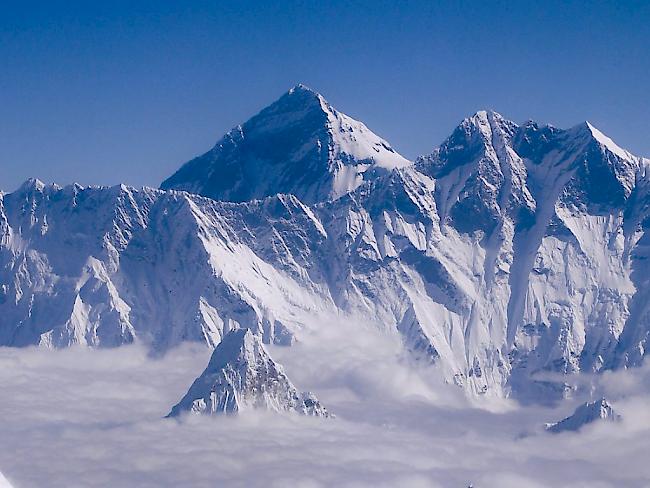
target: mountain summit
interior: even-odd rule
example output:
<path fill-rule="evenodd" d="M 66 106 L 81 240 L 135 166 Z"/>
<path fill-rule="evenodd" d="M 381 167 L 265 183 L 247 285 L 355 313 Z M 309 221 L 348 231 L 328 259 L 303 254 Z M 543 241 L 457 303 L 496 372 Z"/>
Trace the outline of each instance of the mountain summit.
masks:
<path fill-rule="evenodd" d="M 387 142 L 372 132 L 363 124 L 334 109 L 321 95 L 302 85 L 297 85 L 275 102 L 245 123 L 232 129 L 209 151 L 185 164 L 173 175 L 162 183 L 161 188 L 189 191 L 218 200 L 241 202 L 282 193 L 294 194 L 307 204 L 336 199 L 358 187 L 363 181 L 396 168 L 407 166 L 410 162 L 397 153 Z"/>
<path fill-rule="evenodd" d="M 547 424 L 546 430 L 552 433 L 559 433 L 569 431 L 577 431 L 586 425 L 599 421 L 614 422 L 619 422 L 623 419 L 612 407 L 604 397 L 596 401 L 584 403 L 578 407 L 572 415 L 556 423 Z"/>
<path fill-rule="evenodd" d="M 299 393 L 284 372 L 283 368 L 274 362 L 266 351 L 259 337 L 255 335 L 248 329 L 236 329 L 227 333 L 214 351 L 206 369 L 194 382 L 187 393 L 179 403 L 172 408 L 169 417 L 175 417 L 184 412 L 207 414 L 237 413 L 244 410 L 261 409 L 279 412 L 295 412 L 309 416 L 328 417 L 329 413 L 311 393 Z"/>

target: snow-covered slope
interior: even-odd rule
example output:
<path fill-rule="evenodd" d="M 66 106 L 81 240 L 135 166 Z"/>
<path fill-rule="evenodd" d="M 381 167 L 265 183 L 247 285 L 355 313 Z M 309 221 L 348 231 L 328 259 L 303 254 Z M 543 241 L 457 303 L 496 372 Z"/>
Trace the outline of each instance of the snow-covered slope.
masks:
<path fill-rule="evenodd" d="M 292 342 L 292 330 L 308 316 L 329 306 L 328 291 L 308 276 L 310 246 L 318 246 L 323 237 L 323 228 L 310 209 L 293 197 L 280 195 L 248 204 L 221 203 L 188 194 L 147 189 L 137 190 L 122 186 L 107 188 L 70 186 L 62 188 L 32 180 L 13 193 L 1 197 L 0 204 L 0 344 L 14 346 L 38 344 L 53 348 L 71 345 L 114 346 L 140 340 L 161 351 L 186 340 L 204 342 L 214 348 L 224 332 L 241 325 L 262 332 L 266 341 L 287 344 Z"/>
<path fill-rule="evenodd" d="M 221 200 L 240 202 L 281 193 L 295 194 L 305 203 L 314 203 L 336 198 L 356 188 L 365 180 L 410 163 L 391 148 L 389 144 L 369 130 L 365 125 L 334 109 L 321 95 L 302 85 L 297 85 L 278 100 L 245 123 L 231 130 L 208 152 L 190 161 L 162 184 L 160 188 L 183 190 Z"/>
<path fill-rule="evenodd" d="M 569 431 L 576 432 L 586 425 L 590 424 L 597 421 L 616 422 L 621 421 L 621 416 L 617 414 L 604 397 L 602 399 L 592 402 L 585 403 L 576 408 L 575 412 L 567 418 L 555 423 L 546 424 L 546 430 L 553 433 L 559 433 Z"/>
<path fill-rule="evenodd" d="M 269 410 L 279 412 L 294 412 L 309 416 L 328 417 L 329 414 L 312 393 L 300 393 L 285 374 L 283 368 L 273 361 L 264 347 L 260 338 L 248 329 L 235 329 L 226 334 L 214 351 L 208 365 L 201 375 L 196 379 L 184 397 L 172 409 L 168 416 L 174 417 L 186 412 L 204 414 L 238 413 L 253 409 Z"/>
<path fill-rule="evenodd" d="M 214 348 L 229 330 L 248 326 L 267 342 L 290 344 L 318 315 L 373 322 L 396 340 L 402 340 L 418 359 L 437 362 L 448 379 L 476 394 L 498 395 L 513 394 L 522 399 L 551 400 L 564 396 L 566 384 L 541 378 L 539 373 L 569 373 L 640 364 L 650 333 L 650 236 L 650 162 L 627 153 L 588 123 L 564 130 L 531 122 L 519 126 L 492 112 L 480 112 L 462 122 L 442 145 L 415 163 L 366 180 L 354 190 L 309 206 L 294 195 L 279 194 L 248 202 L 229 204 L 182 192 L 145 189 L 47 186 L 33 180 L 0 200 L 0 344 L 59 347 L 77 343 L 106 347 L 140 340 L 160 351 L 186 340 L 202 341 Z M 332 176 L 326 165 L 317 173 L 326 179 Z M 311 190 L 302 196 L 317 199 Z M 288 118 L 300 126 L 305 120 Z"/>

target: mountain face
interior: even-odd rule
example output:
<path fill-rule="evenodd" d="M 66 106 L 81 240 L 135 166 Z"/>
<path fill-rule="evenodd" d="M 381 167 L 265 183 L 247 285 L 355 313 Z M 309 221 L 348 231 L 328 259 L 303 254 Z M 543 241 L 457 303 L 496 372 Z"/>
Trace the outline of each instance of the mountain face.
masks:
<path fill-rule="evenodd" d="M 648 161 L 631 155 L 587 123 L 568 130 L 528 123 L 520 127 L 494 113 L 481 112 L 463 122 L 447 140 L 429 156 L 418 159 L 417 169 L 435 179 L 434 197 L 443 235 L 473 236 L 477 245 L 469 246 L 448 269 L 466 267 L 451 273 L 467 282 L 471 305 L 460 331 L 471 344 L 502 344 L 493 351 L 476 355 L 478 364 L 507 364 L 510 388 L 538 398 L 561 395 L 562 385 L 530 380 L 530 373 L 545 371 L 567 373 L 598 370 L 618 364 L 639 362 L 646 339 L 626 340 L 627 333 L 646 335 L 649 320 L 646 311 L 633 312 L 643 292 L 640 271 L 646 268 L 644 240 L 649 223 L 646 194 Z"/>
<path fill-rule="evenodd" d="M 622 418 L 613 409 L 606 399 L 603 398 L 597 401 L 584 403 L 578 407 L 572 415 L 558 422 L 546 425 L 546 430 L 552 433 L 558 433 L 570 431 L 575 432 L 579 430 L 586 425 L 599 421 L 614 422 L 620 422 Z"/>
<path fill-rule="evenodd" d="M 329 413 L 311 393 L 300 393 L 287 377 L 282 368 L 271 359 L 258 336 L 254 335 L 249 329 L 237 329 L 226 334 L 214 351 L 208 365 L 204 371 L 194 382 L 187 393 L 178 404 L 174 406 L 168 416 L 175 417 L 185 412 L 213 415 L 227 413 L 238 413 L 253 409 L 269 410 L 279 412 L 294 412 L 309 416 L 328 417 Z"/>
<path fill-rule="evenodd" d="M 159 352 L 187 340 L 203 342 L 214 348 L 225 332 L 243 326 L 263 334 L 265 341 L 290 345 L 297 324 L 307 322 L 307 314 L 327 306 L 327 291 L 310 280 L 306 271 L 311 250 L 306 245 L 319 246 L 324 230 L 312 212 L 294 197 L 279 195 L 261 201 L 243 204 L 222 203 L 189 194 L 148 189 L 138 190 L 121 186 L 105 188 L 70 186 L 63 188 L 31 180 L 15 192 L 0 198 L 0 344 L 11 346 L 42 345 L 48 347 L 63 347 L 76 344 L 107 348 L 139 340 Z"/>
<path fill-rule="evenodd" d="M 303 192 L 310 205 L 295 195 L 277 194 L 246 202 L 223 202 L 178 191 L 45 185 L 32 180 L 0 200 L 0 344 L 14 346 L 37 344 L 56 348 L 78 343 L 102 347 L 140 341 L 161 352 L 185 340 L 201 341 L 214 348 L 231 329 L 249 328 L 267 343 L 290 345 L 317 316 L 332 314 L 353 321 L 370 321 L 404 344 L 416 357 L 439 364 L 446 378 L 474 394 L 512 395 L 522 400 L 547 401 L 562 398 L 570 387 L 565 382 L 540 379 L 548 373 L 567 374 L 636 365 L 643 360 L 650 331 L 650 177 L 648 160 L 633 156 L 587 123 L 565 130 L 529 122 L 520 126 L 493 112 L 480 112 L 462 122 L 446 141 L 414 164 L 372 176 L 346 194 Z M 270 178 L 259 185 L 251 179 L 246 191 L 258 197 L 270 192 Z M 277 126 L 308 124 L 301 118 L 277 116 Z M 260 153 L 254 161 L 272 161 L 277 146 L 265 146 L 271 154 Z M 245 165 L 254 160 L 233 154 L 233 164 Z M 328 165 L 318 175 L 331 182 Z M 282 106 L 297 95 L 296 90 L 285 96 Z"/>
<path fill-rule="evenodd" d="M 162 183 L 161 188 L 182 190 L 210 197 L 217 200 L 241 202 L 282 193 L 293 194 L 308 204 L 337 198 L 356 188 L 364 181 L 410 163 L 391 148 L 387 142 L 373 133 L 363 124 L 337 111 L 318 94 L 303 85 L 298 85 L 247 122 L 231 130 L 209 151 L 185 164 L 180 170 Z"/>

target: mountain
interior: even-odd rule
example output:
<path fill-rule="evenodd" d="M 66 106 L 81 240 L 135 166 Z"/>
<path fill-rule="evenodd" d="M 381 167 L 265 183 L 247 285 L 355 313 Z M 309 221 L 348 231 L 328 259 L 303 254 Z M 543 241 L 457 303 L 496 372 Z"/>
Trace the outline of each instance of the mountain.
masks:
<path fill-rule="evenodd" d="M 641 364 L 650 332 L 650 180 L 650 161 L 628 153 L 587 122 L 566 130 L 530 122 L 518 125 L 493 112 L 482 111 L 464 120 L 440 146 L 414 163 L 368 179 L 350 192 L 309 205 L 296 195 L 278 194 L 246 202 L 226 202 L 171 190 L 44 185 L 33 179 L 0 200 L 0 345 L 12 346 L 40 344 L 51 348 L 83 343 L 97 348 L 141 341 L 159 353 L 185 340 L 204 342 L 213 349 L 231 329 L 249 328 L 267 343 L 289 345 L 322 316 L 352 322 L 370 322 L 407 347 L 416 358 L 437 363 L 446 379 L 474 394 L 518 397 L 522 401 L 555 401 L 570 393 L 569 381 L 542 379 Z M 332 176 L 323 166 L 320 176 Z"/>
<path fill-rule="evenodd" d="M 317 247 L 323 239 L 323 228 L 310 209 L 291 196 L 276 195 L 263 201 L 241 204 L 223 203 L 183 193 L 117 186 L 112 188 L 47 185 L 32 179 L 15 192 L 0 197 L 0 344 L 7 346 L 41 345 L 48 347 L 64 347 L 76 344 L 98 347 L 110 347 L 140 341 L 159 353 L 184 341 L 199 341 L 215 348 L 223 334 L 236 327 L 248 327 L 263 334 L 265 341 L 290 345 L 297 324 L 306 323 L 308 316 L 328 305 L 327 291 L 309 279 L 307 259 L 320 251 L 307 246 Z"/>
<path fill-rule="evenodd" d="M 308 204 L 335 199 L 356 188 L 364 181 L 411 163 L 396 152 L 387 142 L 373 133 L 363 124 L 334 109 L 321 95 L 302 85 L 298 85 L 245 123 L 231 130 L 209 151 L 185 164 L 173 175 L 162 183 L 161 188 L 182 190 L 210 197 L 217 200 L 241 202 L 282 193 L 293 194 Z"/>
<path fill-rule="evenodd" d="M 565 385 L 530 379 L 538 372 L 572 373 L 585 370 L 596 371 L 622 363 L 638 362 L 644 339 L 626 340 L 627 333 L 647 331 L 649 317 L 640 310 L 633 315 L 634 304 L 645 293 L 640 285 L 646 265 L 644 240 L 649 224 L 645 192 L 648 179 L 648 161 L 623 150 L 588 123 L 564 130 L 529 122 L 520 127 L 493 112 L 479 112 L 463 122 L 441 146 L 416 162 L 417 170 L 435 179 L 434 195 L 442 236 L 459 235 L 470 244 L 454 252 L 454 262 L 447 266 L 467 291 L 471 310 L 463 316 L 458 333 L 464 335 L 466 352 L 470 343 L 476 345 L 476 359 L 468 358 L 468 367 L 475 361 L 494 372 L 494 365 L 505 364 L 509 387 L 523 397 L 550 398 L 564 395 Z"/>
<path fill-rule="evenodd" d="M 546 430 L 553 433 L 559 433 L 569 431 L 577 431 L 586 425 L 598 421 L 617 422 L 621 422 L 621 416 L 617 414 L 604 397 L 597 401 L 584 403 L 578 407 L 572 415 L 556 423 L 547 424 Z"/>
<path fill-rule="evenodd" d="M 175 417 L 184 412 L 207 414 L 239 413 L 254 409 L 260 409 L 281 412 L 294 412 L 309 416 L 328 417 L 329 413 L 311 393 L 300 393 L 289 380 L 281 367 L 273 361 L 265 349 L 259 337 L 255 335 L 248 329 L 236 329 L 226 334 L 214 351 L 208 365 L 201 375 L 196 379 L 180 402 L 174 406 L 168 416 Z"/>

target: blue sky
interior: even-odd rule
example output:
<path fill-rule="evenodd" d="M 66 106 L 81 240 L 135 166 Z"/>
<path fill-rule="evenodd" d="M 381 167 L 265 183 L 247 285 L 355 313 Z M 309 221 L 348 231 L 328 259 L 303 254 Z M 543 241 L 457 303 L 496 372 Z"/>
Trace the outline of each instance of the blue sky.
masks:
<path fill-rule="evenodd" d="M 0 189 L 12 190 L 30 176 L 60 183 L 157 185 L 183 162 L 210 148 L 225 131 L 251 116 L 300 81 L 322 93 L 337 108 L 363 121 L 409 158 L 427 152 L 444 139 L 462 118 L 482 108 L 491 108 L 518 122 L 531 118 L 567 127 L 587 119 L 633 153 L 650 156 L 650 2 L 605 2 L 336 2 L 105 2 L 97 5 L 54 2 L 4 5 L 0 23 Z"/>

